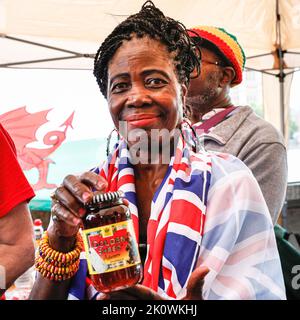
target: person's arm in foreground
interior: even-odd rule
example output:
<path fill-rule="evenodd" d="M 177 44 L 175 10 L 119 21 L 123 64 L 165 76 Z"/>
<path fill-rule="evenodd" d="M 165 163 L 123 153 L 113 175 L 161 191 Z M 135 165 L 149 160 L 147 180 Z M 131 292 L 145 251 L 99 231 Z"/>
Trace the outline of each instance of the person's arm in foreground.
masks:
<path fill-rule="evenodd" d="M 1 284 L 5 283 L 6 290 L 13 282 L 16 278 L 26 271 L 29 267 L 33 265 L 34 259 L 34 244 L 33 225 L 27 202 L 34 197 L 34 193 L 23 172 L 17 160 L 16 151 L 14 144 L 11 138 L 4 128 L 0 125 L 0 219 L 0 258 Z M 4 291 L 0 285 L 0 296 Z"/>
<path fill-rule="evenodd" d="M 34 264 L 34 241 L 33 228 L 31 216 L 26 202 L 22 202 L 16 206 L 8 213 L 0 219 L 0 265 L 5 274 L 6 280 L 6 289 L 14 282 L 14 280 L 18 277 Z M 1 288 L 0 291 L 0 295 L 6 291 Z"/>
<path fill-rule="evenodd" d="M 269 300 L 286 299 L 283 277 L 272 222 L 264 198 L 254 177 L 245 165 L 236 158 L 228 155 L 230 160 L 225 161 L 219 156 L 214 158 L 212 162 L 212 175 L 211 186 L 208 196 L 206 219 L 198 264 L 206 266 L 211 270 L 205 279 L 203 290 L 204 299 L 214 299 L 242 300 L 251 299 Z"/>

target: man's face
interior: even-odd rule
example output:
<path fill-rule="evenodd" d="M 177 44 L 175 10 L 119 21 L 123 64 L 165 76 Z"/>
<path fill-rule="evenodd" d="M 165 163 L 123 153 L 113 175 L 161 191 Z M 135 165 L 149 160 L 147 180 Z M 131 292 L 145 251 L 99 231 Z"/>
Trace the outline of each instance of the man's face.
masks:
<path fill-rule="evenodd" d="M 191 79 L 190 84 L 188 90 L 186 103 L 190 106 L 195 108 L 196 107 L 198 108 L 202 106 L 204 107 L 213 105 L 214 101 L 218 97 L 222 90 L 219 86 L 220 81 L 222 77 L 221 66 L 214 63 L 216 62 L 222 64 L 220 58 L 211 51 L 205 48 L 201 50 L 202 54 L 201 73 L 197 78 Z"/>

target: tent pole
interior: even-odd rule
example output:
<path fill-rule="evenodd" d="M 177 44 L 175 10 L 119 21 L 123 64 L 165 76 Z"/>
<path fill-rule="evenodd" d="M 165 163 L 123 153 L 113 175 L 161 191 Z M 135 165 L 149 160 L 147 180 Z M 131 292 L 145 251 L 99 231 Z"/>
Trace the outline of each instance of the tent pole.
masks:
<path fill-rule="evenodd" d="M 285 74 L 283 73 L 282 75 L 280 72 L 279 76 L 280 88 L 280 97 L 281 115 L 281 128 L 283 136 L 285 137 L 286 134 L 285 129 L 285 124 L 284 117 L 285 119 L 284 108 L 284 80 Z"/>
<path fill-rule="evenodd" d="M 280 100 L 281 122 L 281 129 L 282 133 L 285 138 L 286 133 L 285 130 L 285 117 L 284 88 L 284 81 L 285 77 L 284 68 L 284 62 L 283 57 L 284 53 L 282 49 L 281 38 L 281 27 L 280 23 L 281 17 L 279 11 L 279 0 L 276 0 L 276 43 L 277 49 L 276 51 L 279 62 L 279 73 L 277 76 L 279 77 L 280 87 Z"/>
<path fill-rule="evenodd" d="M 289 134 L 286 132 L 285 121 L 285 113 L 284 84 L 285 76 L 286 76 L 284 72 L 284 62 L 283 57 L 284 53 L 282 49 L 281 36 L 281 27 L 280 22 L 281 18 L 279 10 L 279 0 L 276 0 L 276 43 L 277 49 L 276 51 L 279 62 L 279 73 L 277 76 L 279 77 L 280 93 L 280 115 L 281 131 L 286 142 L 287 140 L 286 134 Z M 284 207 L 281 213 L 282 219 L 282 225 L 285 229 L 287 226 L 287 212 L 286 207 Z"/>

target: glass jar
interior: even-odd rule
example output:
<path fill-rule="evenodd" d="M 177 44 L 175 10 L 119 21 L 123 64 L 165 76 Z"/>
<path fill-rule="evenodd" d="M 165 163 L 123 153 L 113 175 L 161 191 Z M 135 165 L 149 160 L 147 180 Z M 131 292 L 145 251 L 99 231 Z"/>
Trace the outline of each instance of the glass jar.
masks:
<path fill-rule="evenodd" d="M 87 204 L 87 213 L 84 220 L 83 238 L 88 266 L 89 272 L 94 285 L 97 290 L 105 293 L 125 288 L 136 284 L 142 277 L 142 266 L 130 211 L 128 207 L 124 205 L 122 199 L 123 193 L 119 191 L 116 192 L 96 193 L 91 202 Z"/>

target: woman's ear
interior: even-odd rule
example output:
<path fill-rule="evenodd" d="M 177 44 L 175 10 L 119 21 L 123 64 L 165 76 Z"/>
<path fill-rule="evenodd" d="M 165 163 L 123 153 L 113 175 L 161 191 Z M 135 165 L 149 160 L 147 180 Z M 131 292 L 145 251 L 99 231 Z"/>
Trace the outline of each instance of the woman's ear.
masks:
<path fill-rule="evenodd" d="M 188 85 L 182 84 L 181 85 L 181 93 L 182 105 L 185 105 L 186 97 L 188 91 L 187 86 Z"/>
<path fill-rule="evenodd" d="M 187 85 L 185 84 L 181 84 L 181 92 L 183 96 L 186 96 L 187 94 L 188 88 L 187 90 Z"/>
<path fill-rule="evenodd" d="M 235 77 L 235 71 L 233 67 L 227 66 L 222 68 L 223 74 L 223 76 L 220 82 L 220 86 L 223 87 L 229 85 L 227 86 L 231 86 L 231 84 Z"/>

